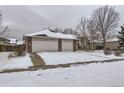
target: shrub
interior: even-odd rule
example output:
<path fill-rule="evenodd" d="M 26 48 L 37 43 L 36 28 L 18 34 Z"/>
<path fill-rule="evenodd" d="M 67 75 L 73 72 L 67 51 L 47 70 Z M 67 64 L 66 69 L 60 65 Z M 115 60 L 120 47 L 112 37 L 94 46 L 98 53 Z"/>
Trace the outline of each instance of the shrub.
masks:
<path fill-rule="evenodd" d="M 8 56 L 8 58 L 12 58 L 16 56 L 15 55 L 14 53 L 10 53 Z"/>
<path fill-rule="evenodd" d="M 104 52 L 105 55 L 111 55 L 112 53 L 113 52 L 109 49 L 105 49 Z"/>
<path fill-rule="evenodd" d="M 24 56 L 25 54 L 23 50 L 24 49 L 18 48 L 16 48 L 15 51 L 16 56 Z"/>
<path fill-rule="evenodd" d="M 120 56 L 122 53 L 122 51 L 120 50 L 116 50 L 114 53 L 115 56 Z"/>
<path fill-rule="evenodd" d="M 119 48 L 122 53 L 124 53 L 124 47 L 120 47 L 122 48 Z"/>

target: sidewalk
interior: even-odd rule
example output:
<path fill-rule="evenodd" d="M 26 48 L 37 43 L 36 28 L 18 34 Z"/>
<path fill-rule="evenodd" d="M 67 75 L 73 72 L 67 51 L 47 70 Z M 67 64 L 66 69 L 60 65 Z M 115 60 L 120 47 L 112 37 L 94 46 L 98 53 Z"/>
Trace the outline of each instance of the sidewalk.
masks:
<path fill-rule="evenodd" d="M 94 61 L 82 62 L 78 62 L 65 64 L 51 65 L 46 65 L 40 66 L 42 65 L 32 66 L 26 69 L 21 68 L 23 69 L 9 69 L 11 70 L 7 69 L 9 70 L 4 70 L 0 72 L 1 73 L 9 73 L 16 72 L 29 71 L 35 71 L 41 69 L 42 70 L 49 69 L 60 68 L 64 68 L 73 66 L 78 65 L 85 65 L 93 63 L 106 63 L 113 62 L 124 61 L 124 57 L 123 59 L 114 59 L 99 61 Z"/>

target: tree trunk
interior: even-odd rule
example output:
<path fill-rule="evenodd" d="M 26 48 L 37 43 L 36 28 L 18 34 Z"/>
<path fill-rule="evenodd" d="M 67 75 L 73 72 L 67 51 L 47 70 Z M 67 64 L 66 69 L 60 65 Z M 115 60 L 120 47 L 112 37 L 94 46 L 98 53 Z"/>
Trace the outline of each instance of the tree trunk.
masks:
<path fill-rule="evenodd" d="M 84 45 L 83 38 L 81 38 L 81 50 L 85 49 L 84 48 Z"/>
<path fill-rule="evenodd" d="M 94 44 L 95 43 L 91 42 L 91 51 L 95 50 L 94 49 Z"/>
<path fill-rule="evenodd" d="M 105 35 L 103 35 L 103 48 L 105 51 L 106 47 L 106 42 Z"/>
<path fill-rule="evenodd" d="M 90 44 L 90 50 L 93 51 L 94 49 L 94 42 L 93 38 L 90 38 L 91 43 Z"/>
<path fill-rule="evenodd" d="M 80 42 L 79 40 L 80 44 L 80 49 L 83 50 L 84 49 L 83 45 L 84 46 L 83 38 L 81 36 L 80 38 Z"/>
<path fill-rule="evenodd" d="M 88 42 L 88 38 L 86 36 L 85 43 L 85 50 L 88 51 L 89 51 L 89 46 L 90 46 Z"/>
<path fill-rule="evenodd" d="M 86 51 L 87 44 L 86 37 L 84 40 L 84 48 Z"/>
<path fill-rule="evenodd" d="M 88 51 L 88 45 L 87 38 L 85 38 L 85 50 Z"/>

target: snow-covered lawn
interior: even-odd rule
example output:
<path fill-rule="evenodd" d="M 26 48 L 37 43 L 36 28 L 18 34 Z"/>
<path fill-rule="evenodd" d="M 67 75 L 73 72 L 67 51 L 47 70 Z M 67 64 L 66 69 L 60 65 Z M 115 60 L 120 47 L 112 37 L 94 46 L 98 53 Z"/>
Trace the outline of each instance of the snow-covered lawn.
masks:
<path fill-rule="evenodd" d="M 104 55 L 103 51 L 86 52 L 82 51 L 84 52 L 79 51 L 77 52 L 46 52 L 38 53 L 38 55 L 39 55 L 44 59 L 45 63 L 50 65 L 63 64 L 69 63 L 80 62 L 95 61 L 99 61 L 113 59 L 117 59 L 124 58 L 124 55 L 123 55 L 119 57 L 117 57 L 113 55 L 107 55 L 109 56 Z"/>
<path fill-rule="evenodd" d="M 48 69 L 46 70 L 31 71 L 23 72 L 18 72 L 12 73 L 0 74 L 0 86 L 91 86 L 89 87 L 96 86 L 108 86 L 112 87 L 119 86 L 124 86 L 124 61 L 117 61 L 119 62 L 105 63 L 96 63 L 85 65 L 81 65 L 73 67 L 65 68 Z"/>
<path fill-rule="evenodd" d="M 82 51 L 83 52 L 79 51 L 78 51 L 76 52 L 46 52 L 38 53 L 38 55 L 40 55 L 43 59 L 47 65 L 51 65 L 64 64 L 70 63 L 81 62 L 96 61 L 99 61 L 113 59 L 117 59 L 124 58 L 124 53 L 122 56 L 118 57 L 114 56 L 115 55 L 110 55 L 108 56 L 104 55 L 103 51 L 86 52 Z M 8 69 L 12 69 L 27 68 L 30 66 L 33 66 L 32 62 L 29 56 L 29 54 L 26 54 L 28 55 L 22 57 L 8 58 L 8 55 L 12 52 L 0 52 L 0 71 L 2 71 Z"/>
<path fill-rule="evenodd" d="M 9 52 L 0 52 L 0 71 L 1 71 L 5 69 L 9 69 L 20 68 L 28 68 L 29 66 L 33 66 L 33 65 L 29 56 L 30 55 L 27 55 L 23 57 L 7 58 L 9 57 L 7 56 L 11 53 Z"/>

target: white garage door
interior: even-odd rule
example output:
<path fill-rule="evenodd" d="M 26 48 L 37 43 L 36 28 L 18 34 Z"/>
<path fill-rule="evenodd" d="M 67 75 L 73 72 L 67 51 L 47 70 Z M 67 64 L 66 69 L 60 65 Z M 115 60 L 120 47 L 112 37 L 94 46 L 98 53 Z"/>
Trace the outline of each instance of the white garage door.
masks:
<path fill-rule="evenodd" d="M 62 51 L 73 51 L 73 40 L 62 40 Z"/>
<path fill-rule="evenodd" d="M 58 40 L 42 39 L 38 39 L 34 38 L 32 40 L 32 52 L 45 52 L 58 51 Z"/>

